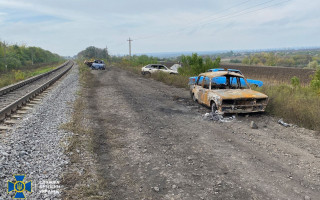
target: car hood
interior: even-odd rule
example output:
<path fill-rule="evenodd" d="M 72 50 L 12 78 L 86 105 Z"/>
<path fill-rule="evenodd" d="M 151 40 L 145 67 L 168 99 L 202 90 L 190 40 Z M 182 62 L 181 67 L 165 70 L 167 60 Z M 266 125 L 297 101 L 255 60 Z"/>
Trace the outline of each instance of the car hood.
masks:
<path fill-rule="evenodd" d="M 167 71 L 169 71 L 171 73 L 179 73 L 176 71 L 168 69 Z"/>
<path fill-rule="evenodd" d="M 212 92 L 218 95 L 223 99 L 237 99 L 254 98 L 268 98 L 268 96 L 262 93 L 249 89 L 222 89 L 220 90 L 212 90 Z"/>

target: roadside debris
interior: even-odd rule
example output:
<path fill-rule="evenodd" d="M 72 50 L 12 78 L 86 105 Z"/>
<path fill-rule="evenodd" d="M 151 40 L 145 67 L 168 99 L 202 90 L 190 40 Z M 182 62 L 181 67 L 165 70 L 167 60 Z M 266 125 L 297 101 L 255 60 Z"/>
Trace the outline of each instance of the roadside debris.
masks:
<path fill-rule="evenodd" d="M 154 191 L 159 192 L 160 191 L 159 187 L 153 187 Z"/>
<path fill-rule="evenodd" d="M 254 121 L 251 121 L 250 126 L 250 128 L 254 129 L 258 129 L 258 127 Z"/>
<path fill-rule="evenodd" d="M 204 119 L 206 120 L 210 120 L 224 122 L 230 122 L 234 121 L 236 117 L 234 116 L 236 115 L 234 115 L 230 117 L 224 118 L 223 115 L 219 114 L 216 111 L 215 113 L 211 112 L 209 113 L 205 113 L 203 116 Z"/>
<path fill-rule="evenodd" d="M 282 118 L 278 120 L 278 122 L 279 124 L 284 126 L 285 127 L 291 127 L 294 125 L 287 123 L 285 123 Z"/>

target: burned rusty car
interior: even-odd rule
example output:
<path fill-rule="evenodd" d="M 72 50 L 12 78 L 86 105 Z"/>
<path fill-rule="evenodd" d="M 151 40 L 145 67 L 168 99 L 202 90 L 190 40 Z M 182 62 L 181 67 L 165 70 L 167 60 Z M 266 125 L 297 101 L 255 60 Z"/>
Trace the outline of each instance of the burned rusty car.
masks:
<path fill-rule="evenodd" d="M 268 100 L 268 96 L 259 92 L 252 90 L 251 89 L 244 76 L 238 73 L 227 71 L 220 71 L 218 72 L 211 72 L 203 73 L 198 76 L 197 80 L 194 84 L 190 85 L 190 93 L 193 100 L 197 102 L 205 105 L 211 108 L 212 112 L 220 114 L 229 113 L 240 113 L 263 112 L 267 106 Z"/>

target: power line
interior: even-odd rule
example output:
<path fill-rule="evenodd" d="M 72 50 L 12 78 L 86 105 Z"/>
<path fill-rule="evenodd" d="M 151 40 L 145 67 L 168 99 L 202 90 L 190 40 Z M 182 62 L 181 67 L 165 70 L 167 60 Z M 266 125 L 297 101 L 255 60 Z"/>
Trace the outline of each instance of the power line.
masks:
<path fill-rule="evenodd" d="M 210 21 L 204 24 L 201 25 L 204 25 L 209 24 L 213 22 L 217 22 L 225 20 L 231 18 L 247 14 L 257 12 L 261 10 L 263 10 L 271 7 L 275 7 L 282 4 L 286 2 L 293 1 L 291 0 L 287 0 L 274 4 L 267 6 L 254 10 L 249 11 L 244 13 L 242 13 L 243 11 L 240 12 L 240 13 L 236 13 L 232 15 L 229 15 L 222 17 L 223 18 L 217 21 Z"/>
<path fill-rule="evenodd" d="M 166 35 L 170 34 L 174 34 L 182 32 L 186 31 L 184 30 L 190 27 L 200 26 L 215 22 L 221 21 L 226 19 L 251 13 L 266 9 L 267 8 L 276 6 L 286 2 L 292 1 L 290 0 L 282 1 L 282 2 L 264 7 L 246 12 L 245 11 L 267 4 L 276 0 L 269 0 L 264 2 L 241 10 L 233 13 L 230 13 L 226 15 L 211 19 L 211 20 L 204 22 L 206 20 L 202 20 L 203 22 L 199 24 L 199 23 L 192 25 L 187 25 L 187 26 L 182 28 L 179 30 L 172 32 L 168 32 L 160 34 L 152 35 L 145 37 L 134 39 L 137 40 L 148 39 L 154 37 Z M 247 1 L 237 4 L 238 5 L 242 5 L 248 2 L 249 1 Z M 227 9 L 230 9 L 236 7 L 236 5 L 234 6 Z M 202 19 L 209 18 L 207 17 L 206 17 Z"/>
<path fill-rule="evenodd" d="M 211 15 L 201 18 L 195 22 L 190 23 L 183 28 L 184 29 L 194 25 L 198 25 L 199 21 L 204 21 L 208 18 L 212 18 L 212 17 L 217 15 L 221 13 L 223 13 L 233 8 L 244 5 L 249 2 L 253 0 L 246 0 L 246 1 L 236 4 L 223 10 L 221 10 L 216 13 L 212 15 Z M 148 36 L 135 38 L 135 40 L 140 40 L 156 36 L 154 35 L 150 35 L 152 36 Z M 168 33 L 163 33 L 166 34 L 171 32 L 166 32 Z"/>
<path fill-rule="evenodd" d="M 223 18 L 234 15 L 234 14 L 241 13 L 247 10 L 249 10 L 256 7 L 260 7 L 259 6 L 267 4 L 273 1 L 276 1 L 274 0 L 268 0 L 268 1 L 255 5 L 245 9 L 239 11 L 235 13 L 231 13 L 223 16 L 217 17 L 219 18 L 214 18 L 208 21 L 212 21 Z M 203 24 L 199 24 L 197 25 L 201 25 Z"/>
<path fill-rule="evenodd" d="M 192 24 L 190 24 L 180 30 L 173 32 L 169 32 L 160 34 L 152 35 L 145 37 L 137 38 L 134 40 L 139 40 L 148 39 L 154 37 L 166 35 L 170 34 L 174 34 L 182 32 L 186 29 L 190 27 L 201 26 L 209 24 L 215 22 L 217 22 L 243 15 L 252 13 L 260 11 L 271 7 L 275 7 L 287 2 L 291 1 L 293 0 L 288 0 L 282 1 L 278 3 L 262 7 L 259 6 L 264 5 L 272 2 L 276 0 L 269 0 L 264 2 L 263 2 L 247 8 L 243 9 L 242 10 L 227 14 L 219 17 L 213 18 L 209 16 L 205 17 L 201 19 L 202 23 Z M 211 16 L 216 16 L 217 14 L 230 9 L 243 5 L 247 3 L 252 0 L 249 0 L 245 1 L 230 7 Z M 131 58 L 131 42 L 133 41 L 130 37 L 128 41 L 129 43 L 129 55 Z M 252 9 L 257 7 L 261 7 L 257 9 Z M 212 18 L 211 20 L 207 20 L 205 19 L 210 19 L 208 18 Z M 123 46 L 124 44 L 120 45 Z"/>

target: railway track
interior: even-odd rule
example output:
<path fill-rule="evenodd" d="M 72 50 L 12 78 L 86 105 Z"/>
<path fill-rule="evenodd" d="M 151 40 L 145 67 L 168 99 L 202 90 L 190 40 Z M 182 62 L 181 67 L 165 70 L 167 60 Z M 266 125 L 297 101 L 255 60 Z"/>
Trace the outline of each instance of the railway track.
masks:
<path fill-rule="evenodd" d="M 0 122 L 2 121 L 24 105 L 33 99 L 39 94 L 51 85 L 60 78 L 67 72 L 71 69 L 74 64 L 72 61 L 68 61 L 63 64 L 57 68 L 53 70 L 43 74 L 38 75 L 17 83 L 5 87 L 0 89 Z"/>

